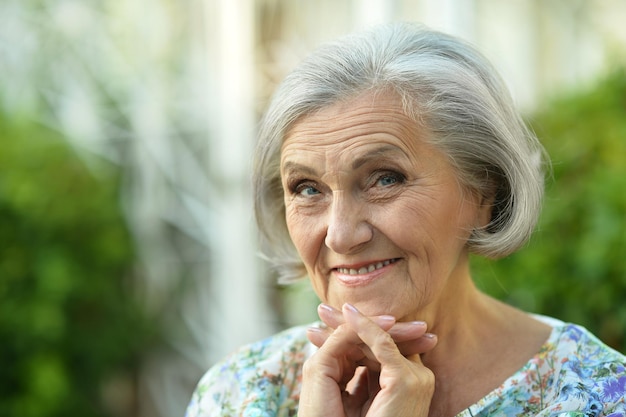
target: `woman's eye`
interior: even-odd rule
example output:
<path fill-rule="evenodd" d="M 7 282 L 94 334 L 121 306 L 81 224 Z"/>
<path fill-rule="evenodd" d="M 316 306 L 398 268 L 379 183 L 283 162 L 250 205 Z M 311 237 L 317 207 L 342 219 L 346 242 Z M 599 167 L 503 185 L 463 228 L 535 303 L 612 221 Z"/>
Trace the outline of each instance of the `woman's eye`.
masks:
<path fill-rule="evenodd" d="M 291 193 L 295 195 L 304 197 L 308 197 L 320 194 L 320 191 L 316 188 L 314 183 L 309 182 L 299 182 L 290 187 Z"/>
<path fill-rule="evenodd" d="M 305 185 L 297 188 L 297 194 L 307 197 L 307 196 L 311 196 L 321 193 L 317 189 L 312 186 L 309 185 Z"/>
<path fill-rule="evenodd" d="M 377 178 L 376 183 L 377 186 L 387 187 L 398 183 L 402 183 L 404 180 L 404 176 L 400 174 L 396 173 L 385 173 Z"/>

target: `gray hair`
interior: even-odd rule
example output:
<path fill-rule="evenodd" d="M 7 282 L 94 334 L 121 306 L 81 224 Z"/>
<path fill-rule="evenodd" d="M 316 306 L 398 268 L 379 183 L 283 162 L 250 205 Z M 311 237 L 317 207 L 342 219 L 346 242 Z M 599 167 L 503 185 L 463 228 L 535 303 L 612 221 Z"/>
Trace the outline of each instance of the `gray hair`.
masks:
<path fill-rule="evenodd" d="M 285 220 L 285 210 L 280 173 L 280 154 L 283 141 L 290 128 L 301 118 L 320 109 L 369 91 L 376 92 L 390 90 L 399 95 L 408 116 L 428 130 L 434 144 L 447 155 L 457 171 L 460 183 L 484 196 L 494 198 L 491 221 L 485 228 L 473 231 L 468 243 L 470 252 L 492 258 L 506 257 L 525 244 L 532 233 L 540 213 L 544 185 L 544 150 L 535 135 L 528 129 L 514 105 L 506 86 L 488 60 L 473 47 L 460 39 L 411 23 L 395 23 L 376 27 L 369 31 L 344 37 L 320 47 L 289 74 L 276 90 L 260 127 L 253 176 L 256 220 L 260 229 L 264 254 L 277 270 L 280 283 L 306 276 L 306 271 L 290 239 Z"/>

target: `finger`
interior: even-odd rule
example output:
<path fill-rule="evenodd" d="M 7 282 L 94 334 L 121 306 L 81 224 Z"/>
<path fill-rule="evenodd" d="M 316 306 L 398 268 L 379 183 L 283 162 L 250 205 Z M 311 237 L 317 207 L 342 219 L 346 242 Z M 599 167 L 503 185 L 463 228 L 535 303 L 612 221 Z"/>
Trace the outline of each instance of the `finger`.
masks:
<path fill-rule="evenodd" d="M 347 402 L 348 408 L 359 408 L 369 399 L 369 391 L 368 370 L 364 367 L 357 368 L 353 377 L 347 385 L 345 389 L 347 396 L 346 400 Z"/>
<path fill-rule="evenodd" d="M 361 349 L 363 343 L 359 337 L 348 324 L 341 325 L 328 336 L 323 344 L 305 363 L 307 372 L 318 377 L 325 378 L 332 378 L 342 389 L 352 379 L 354 372 L 357 367 L 359 362 L 365 358 L 364 354 Z M 312 335 L 318 333 L 317 329 L 307 332 Z M 371 324 L 379 329 L 379 331 L 385 332 L 374 323 Z"/>
<path fill-rule="evenodd" d="M 403 356 L 424 353 L 434 348 L 437 342 L 436 336 L 426 332 L 427 326 L 425 322 L 421 321 L 412 321 L 408 322 L 395 323 L 388 331 L 396 343 Z M 345 321 L 341 312 L 326 304 L 321 304 L 318 308 L 318 313 L 328 327 L 334 328 L 344 323 Z M 311 342 L 318 347 L 322 345 L 331 333 L 330 329 L 327 328 L 323 329 L 311 329 L 308 335 Z M 381 369 L 368 346 L 361 346 L 364 357 L 360 360 L 360 364 L 376 370 Z M 388 327 L 388 323 L 392 321 L 392 316 L 378 316 L 370 319 L 372 319 L 384 329 Z M 351 356 L 353 360 L 359 360 L 359 354 L 354 352 Z"/>
<path fill-rule="evenodd" d="M 363 343 L 357 333 L 347 324 L 343 324 L 334 330 L 330 329 L 308 328 L 307 335 L 314 339 L 317 344 L 322 341 L 319 351 L 323 351 L 336 357 L 351 355 L 353 351 L 358 351 L 358 356 L 357 360 L 364 356 L 360 349 Z M 373 322 L 372 325 L 376 327 L 382 332 L 385 332 Z"/>
<path fill-rule="evenodd" d="M 370 349 L 376 360 L 382 365 L 399 365 L 404 364 L 404 358 L 390 335 L 368 318 L 360 313 L 354 306 L 345 303 L 342 310 L 346 322 L 355 333 Z"/>
<path fill-rule="evenodd" d="M 437 339 L 435 335 L 426 332 L 427 326 L 425 322 L 421 321 L 405 322 L 395 323 L 388 331 L 396 343 L 402 355 L 406 357 L 411 355 L 424 353 L 432 349 L 437 343 Z M 344 323 L 345 321 L 341 312 L 326 304 L 321 304 L 318 308 L 318 313 L 328 327 L 334 328 Z M 307 335 L 312 343 L 318 347 L 322 346 L 332 331 L 328 328 L 316 329 L 318 328 L 311 328 Z M 369 347 L 365 345 L 361 347 L 364 356 L 359 363 L 371 369 L 380 369 Z M 393 316 L 378 316 L 369 318 L 384 329 L 388 327 L 389 323 L 393 320 Z M 350 356 L 355 360 L 359 360 L 359 354 L 355 352 Z"/>
<path fill-rule="evenodd" d="M 428 415 L 429 409 L 435 386 L 435 377 L 432 371 L 423 365 L 419 355 L 412 355 L 407 359 L 401 354 L 391 336 L 362 314 L 353 305 L 345 304 L 342 309 L 346 322 L 357 334 L 360 338 L 371 350 L 376 359 L 381 364 L 381 369 L 378 379 L 379 390 L 367 411 L 373 415 Z"/>
<path fill-rule="evenodd" d="M 363 370 L 358 374 L 351 392 L 340 395 L 355 377 L 355 373 L 358 367 L 358 360 L 362 359 L 364 355 L 360 348 L 364 342 L 347 323 L 338 326 L 335 330 L 328 328 L 317 328 L 309 329 L 307 335 L 313 343 L 321 344 L 318 350 L 305 361 L 302 371 L 302 386 L 300 398 L 300 408 L 304 415 L 309 408 L 313 410 L 321 404 L 334 410 L 346 409 L 348 402 L 359 409 L 368 401 L 367 379 L 363 375 Z M 371 325 L 386 334 L 387 333 L 372 321 Z"/>
<path fill-rule="evenodd" d="M 427 331 L 427 324 L 422 321 L 412 321 L 408 322 L 398 322 L 393 325 L 387 332 L 391 335 L 395 342 L 403 342 L 417 339 L 425 335 Z"/>
<path fill-rule="evenodd" d="M 376 323 L 382 328 L 388 331 L 396 343 L 411 341 L 416 341 L 425 335 L 427 330 L 427 325 L 424 321 L 396 322 L 394 317 L 389 315 L 373 316 L 369 318 Z M 318 306 L 318 314 L 323 322 L 329 327 L 334 329 L 345 322 L 343 315 L 340 311 L 326 304 L 323 303 Z M 418 349 L 423 348 L 425 352 L 431 347 L 431 343 L 423 343 L 426 341 L 417 342 Z M 388 327 L 391 322 L 392 326 Z M 412 346 L 411 342 L 408 346 Z"/>
<path fill-rule="evenodd" d="M 437 336 L 431 333 L 426 333 L 420 338 L 404 342 L 396 343 L 399 350 L 403 356 L 408 358 L 413 355 L 418 355 L 427 352 L 431 350 L 436 346 L 438 341 Z"/>
<path fill-rule="evenodd" d="M 306 335 L 309 341 L 318 348 L 322 346 L 329 336 L 334 331 L 328 328 L 316 327 L 309 327 L 306 332 Z"/>
<path fill-rule="evenodd" d="M 396 343 L 398 349 L 403 356 L 407 358 L 414 355 L 419 355 L 433 349 L 437 343 L 437 337 L 432 334 L 428 333 L 418 339 L 406 342 Z M 364 344 L 359 347 L 364 357 L 357 363 L 360 365 L 365 366 L 369 369 L 375 371 L 380 371 L 380 364 L 368 345 Z M 355 359 L 358 355 L 354 355 Z"/>
<path fill-rule="evenodd" d="M 327 328 L 313 327 L 309 327 L 306 334 L 309 341 L 320 349 L 322 346 L 330 336 L 334 330 Z M 355 344 L 346 352 L 346 359 L 357 364 L 367 360 L 366 355 L 363 349 L 363 345 L 358 338 L 354 337 L 352 341 Z"/>
<path fill-rule="evenodd" d="M 358 390 L 362 389 L 367 386 L 367 369 L 364 367 L 358 367 L 355 371 L 354 377 L 352 379 L 346 386 L 345 389 L 349 394 L 354 395 Z"/>
<path fill-rule="evenodd" d="M 322 302 L 317 309 L 318 315 L 323 322 L 328 326 L 335 329 L 345 322 L 341 312 L 338 310 Z"/>
<path fill-rule="evenodd" d="M 342 312 L 326 304 L 323 303 L 318 306 L 318 314 L 321 320 L 330 328 L 335 329 L 345 322 Z M 388 315 L 380 315 L 371 317 L 372 320 L 385 330 L 391 329 L 396 324 L 395 317 Z M 408 337 L 410 330 L 401 326 L 398 333 L 403 337 Z"/>

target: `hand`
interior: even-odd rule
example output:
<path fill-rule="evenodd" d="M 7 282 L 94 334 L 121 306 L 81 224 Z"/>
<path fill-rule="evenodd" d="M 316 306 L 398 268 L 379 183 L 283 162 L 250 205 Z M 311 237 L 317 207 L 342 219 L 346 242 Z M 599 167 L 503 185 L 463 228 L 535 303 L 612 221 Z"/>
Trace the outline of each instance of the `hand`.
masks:
<path fill-rule="evenodd" d="M 382 326 L 377 323 L 380 319 L 372 320 L 362 315 L 352 306 L 345 304 L 342 309 L 343 322 L 327 337 L 318 351 L 305 363 L 303 371 L 303 381 L 298 415 L 302 417 L 332 416 L 349 417 L 380 417 L 427 416 L 434 389 L 434 374 L 423 365 L 417 353 L 405 357 L 388 331 L 394 326 L 395 320 L 384 317 Z M 364 367 L 359 367 L 359 362 L 366 358 L 362 349 L 366 346 L 372 356 L 371 361 L 377 363 L 380 372 Z"/>
<path fill-rule="evenodd" d="M 427 324 L 421 321 L 405 322 L 396 322 L 394 317 L 386 315 L 382 316 L 369 317 L 384 330 L 388 332 L 398 347 L 403 356 L 407 357 L 416 354 L 424 353 L 432 349 L 437 344 L 437 339 L 434 334 L 426 332 L 427 328 Z M 323 345 L 332 332 L 345 322 L 342 312 L 326 304 L 320 304 L 318 307 L 318 314 L 320 318 L 327 327 L 325 328 L 313 328 L 309 329 L 307 336 L 312 343 L 319 348 Z M 371 351 L 368 346 L 363 344 L 354 353 L 354 359 L 360 365 L 366 366 L 371 370 L 380 371 L 379 363 L 374 359 Z"/>

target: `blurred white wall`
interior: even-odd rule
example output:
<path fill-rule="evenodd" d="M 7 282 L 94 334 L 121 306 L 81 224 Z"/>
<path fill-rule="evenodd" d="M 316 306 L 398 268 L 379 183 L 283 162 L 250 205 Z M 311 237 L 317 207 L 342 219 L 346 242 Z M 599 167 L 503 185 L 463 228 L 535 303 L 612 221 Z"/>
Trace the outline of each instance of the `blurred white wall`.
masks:
<path fill-rule="evenodd" d="M 314 308 L 292 298 L 278 299 L 269 275 L 257 256 L 248 177 L 256 122 L 277 82 L 317 43 L 375 23 L 396 20 L 418 21 L 473 41 L 499 67 L 523 110 L 531 110 L 561 90 L 584 86 L 617 61 L 624 62 L 626 2 L 619 0 L 321 0 L 104 0 L 97 5 L 79 0 L 47 0 L 40 7 L 18 0 L 0 2 L 0 69 L 3 81 L 1 105 L 10 112 L 42 105 L 41 121 L 65 132 L 80 152 L 95 153 L 118 163 L 126 174 L 125 208 L 140 245 L 141 260 L 137 282 L 137 295 L 167 330 L 167 344 L 147 358 L 141 380 L 141 417 L 181 416 L 197 380 L 206 368 L 237 346 L 265 336 L 287 325 L 314 317 Z"/>

